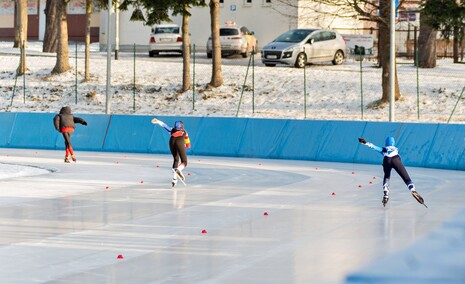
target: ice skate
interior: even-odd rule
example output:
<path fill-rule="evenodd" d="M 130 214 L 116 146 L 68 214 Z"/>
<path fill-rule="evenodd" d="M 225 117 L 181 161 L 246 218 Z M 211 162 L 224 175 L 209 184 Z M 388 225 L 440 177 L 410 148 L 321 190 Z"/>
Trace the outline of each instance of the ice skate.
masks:
<path fill-rule="evenodd" d="M 185 181 L 185 177 L 182 172 L 182 171 L 177 168 L 175 170 L 174 168 L 176 175 L 177 173 L 177 176 L 182 180 L 180 181 Z"/>
<path fill-rule="evenodd" d="M 383 187 L 383 194 L 384 192 L 382 203 L 384 207 L 385 207 L 388 202 L 389 198 L 389 186 L 388 184 L 384 184 Z"/>
<path fill-rule="evenodd" d="M 174 188 L 175 187 L 177 183 L 177 179 L 173 178 L 172 181 L 171 185 L 172 183 L 172 188 Z"/>
<path fill-rule="evenodd" d="M 385 207 L 388 202 L 389 198 L 389 196 L 385 195 L 383 197 L 382 203 L 384 207 Z"/>
<path fill-rule="evenodd" d="M 66 163 L 70 163 L 70 160 L 68 156 L 65 156 L 64 161 Z"/>
<path fill-rule="evenodd" d="M 414 190 L 411 191 L 413 197 L 421 204 L 425 206 L 427 208 L 429 208 L 425 205 L 427 204 L 424 204 L 424 199 Z"/>
<path fill-rule="evenodd" d="M 186 184 L 184 178 L 184 176 L 181 171 L 177 170 L 178 169 L 172 169 L 173 173 L 177 176 L 175 177 L 179 177 L 179 179 L 185 186 Z M 180 176 L 178 172 L 178 171 L 182 174 Z"/>
<path fill-rule="evenodd" d="M 72 156 L 71 154 L 72 161 L 76 162 L 77 160 L 74 154 Z"/>

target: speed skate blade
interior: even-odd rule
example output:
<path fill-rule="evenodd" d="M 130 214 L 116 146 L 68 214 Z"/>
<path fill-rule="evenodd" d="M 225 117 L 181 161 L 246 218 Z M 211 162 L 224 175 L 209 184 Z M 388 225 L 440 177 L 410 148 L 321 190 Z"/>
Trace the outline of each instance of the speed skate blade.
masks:
<path fill-rule="evenodd" d="M 427 208 L 428 208 L 424 202 L 424 200 L 416 191 L 412 191 L 412 195 L 419 203 L 423 205 Z"/>
<path fill-rule="evenodd" d="M 384 207 L 385 207 L 388 202 L 389 198 L 387 197 L 383 197 L 382 203 Z"/>
<path fill-rule="evenodd" d="M 183 179 L 179 178 L 177 179 L 180 180 L 183 184 L 185 187 L 187 185 L 185 181 Z M 172 169 L 174 173 L 176 173 L 177 174 L 175 170 L 176 169 Z"/>

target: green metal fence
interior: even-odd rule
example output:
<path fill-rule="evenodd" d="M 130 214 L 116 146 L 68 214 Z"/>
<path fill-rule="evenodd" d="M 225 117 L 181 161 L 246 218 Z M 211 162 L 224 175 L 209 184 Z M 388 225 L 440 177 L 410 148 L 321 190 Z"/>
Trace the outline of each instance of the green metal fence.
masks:
<path fill-rule="evenodd" d="M 112 113 L 211 116 L 317 119 L 339 119 L 388 121 L 388 105 L 376 104 L 382 96 L 382 71 L 375 58 L 360 55 L 347 58 L 343 65 L 334 65 L 330 63 L 312 64 L 302 69 L 287 66 L 265 67 L 260 61 L 260 52 L 250 54 L 246 59 L 239 56 L 226 57 L 222 59 L 223 86 L 211 89 L 206 87 L 211 79 L 212 69 L 211 60 L 207 59 L 204 48 L 193 46 L 191 57 L 191 89 L 185 92 L 178 92 L 182 85 L 182 57 L 170 54 L 150 58 L 145 50 L 136 50 L 136 44 L 131 52 L 121 53 L 118 60 L 112 60 L 111 89 Z M 18 79 L 15 72 L 17 65 L 1 64 L 0 69 L 0 111 L 34 111 L 55 112 L 57 105 L 71 105 L 75 112 L 104 113 L 106 94 L 106 59 L 103 52 L 92 50 L 90 65 L 91 81 L 85 82 L 80 78 L 84 76 L 84 46 L 76 44 L 70 48 L 72 70 L 61 75 L 49 75 L 55 63 L 53 56 L 37 52 L 27 56 L 27 75 L 23 76 L 23 85 L 18 87 Z M 438 67 L 429 69 L 418 68 L 412 59 L 399 57 L 397 61 L 397 74 L 401 96 L 395 104 L 396 121 L 451 122 L 461 123 L 465 121 L 465 104 L 463 96 L 465 64 L 452 64 L 451 59 L 438 59 Z M 21 54 L 2 54 L 0 49 L 0 58 L 19 61 Z M 24 97 L 17 97 L 17 91 L 21 87 Z"/>

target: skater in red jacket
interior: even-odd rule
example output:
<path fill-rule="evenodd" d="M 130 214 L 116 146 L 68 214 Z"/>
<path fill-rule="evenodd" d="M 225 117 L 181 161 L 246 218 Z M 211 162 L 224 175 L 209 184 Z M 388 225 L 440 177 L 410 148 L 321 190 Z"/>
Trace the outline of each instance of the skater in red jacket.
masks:
<path fill-rule="evenodd" d="M 187 161 L 186 148 L 190 148 L 190 140 L 187 132 L 184 128 L 184 125 L 182 121 L 176 121 L 174 127 L 172 128 L 167 125 L 163 122 L 153 117 L 151 123 L 160 125 L 170 133 L 170 137 L 169 144 L 170 151 L 173 157 L 173 163 L 172 167 L 173 171 L 172 187 L 176 186 L 178 177 L 184 184 L 185 177 L 182 172 L 187 165 Z M 181 160 L 181 163 L 178 161 Z"/>
<path fill-rule="evenodd" d="M 64 163 L 70 163 L 70 157 L 76 163 L 76 157 L 75 157 L 71 142 L 71 136 L 75 129 L 75 123 L 79 123 L 87 126 L 87 122 L 83 119 L 78 117 L 74 117 L 72 113 L 70 107 L 62 107 L 59 113 L 54 118 L 54 125 L 57 131 L 63 134 L 65 145 L 65 156 Z"/>

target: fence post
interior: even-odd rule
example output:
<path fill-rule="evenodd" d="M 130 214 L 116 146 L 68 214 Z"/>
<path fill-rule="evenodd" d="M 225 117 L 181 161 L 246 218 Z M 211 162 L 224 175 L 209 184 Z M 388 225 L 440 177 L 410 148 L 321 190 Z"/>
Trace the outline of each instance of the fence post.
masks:
<path fill-rule="evenodd" d="M 362 49 L 360 49 L 360 82 L 361 100 L 361 120 L 364 120 L 364 116 L 363 109 L 364 105 L 363 100 L 363 73 L 362 56 Z"/>
<path fill-rule="evenodd" d="M 307 86 L 306 79 L 306 66 L 304 63 L 304 119 L 308 118 L 307 117 L 307 95 L 306 84 Z M 304 48 L 304 54 L 305 52 L 305 46 Z"/>
<path fill-rule="evenodd" d="M 418 65 L 418 57 L 417 40 L 417 28 L 418 27 L 414 26 L 414 42 L 413 40 L 414 46 L 414 52 L 416 53 L 414 57 L 414 61 L 415 65 Z"/>
<path fill-rule="evenodd" d="M 419 72 L 418 55 L 418 51 L 419 50 L 415 49 L 415 53 L 416 69 L 416 79 L 417 103 L 417 119 L 420 120 L 420 111 L 419 94 Z"/>
<path fill-rule="evenodd" d="M 25 93 L 26 87 L 26 68 L 24 68 L 23 79 L 23 102 L 25 105 L 25 97 L 26 97 Z M 22 42 L 21 51 L 21 60 L 23 61 L 24 67 L 25 65 L 25 60 L 22 58 L 25 58 L 26 54 L 25 53 L 25 41 Z"/>
<path fill-rule="evenodd" d="M 196 46 L 197 45 L 193 44 L 193 71 L 192 94 L 192 109 L 194 112 L 195 108 L 195 66 L 196 50 Z"/>
<path fill-rule="evenodd" d="M 449 123 L 452 117 L 459 102 L 462 97 L 463 94 L 465 90 L 465 86 L 462 90 L 462 91 L 459 97 L 458 98 L 456 103 L 447 122 L 448 123 Z"/>
<path fill-rule="evenodd" d="M 10 107 L 12 106 L 14 97 L 15 96 L 15 92 L 17 84 L 18 75 L 16 71 L 15 76 L 15 81 L 13 89 L 13 93 L 11 98 Z"/>
<path fill-rule="evenodd" d="M 136 45 L 134 42 L 133 47 L 133 112 L 135 112 L 135 108 L 136 92 Z"/>
<path fill-rule="evenodd" d="M 238 117 L 238 115 L 240 108 L 244 91 L 245 90 L 245 86 L 248 75 L 249 68 L 251 64 L 252 56 L 250 56 L 247 68 L 246 73 L 242 87 L 242 89 L 239 103 L 236 114 L 236 117 Z"/>
<path fill-rule="evenodd" d="M 255 47 L 252 50 L 252 55 L 251 55 L 253 59 L 252 60 L 252 111 L 253 115 L 255 113 L 254 110 L 254 89 L 255 91 L 254 82 L 254 68 Z"/>
<path fill-rule="evenodd" d="M 78 53 L 77 50 L 77 40 L 75 43 L 75 104 L 77 104 L 77 100 L 78 86 L 77 80 L 78 74 L 78 62 L 77 57 Z"/>

